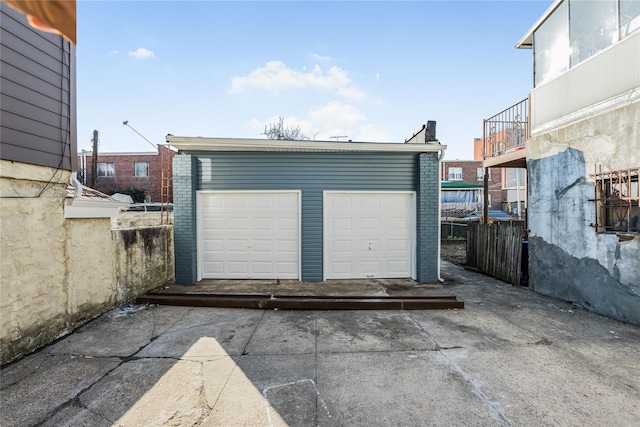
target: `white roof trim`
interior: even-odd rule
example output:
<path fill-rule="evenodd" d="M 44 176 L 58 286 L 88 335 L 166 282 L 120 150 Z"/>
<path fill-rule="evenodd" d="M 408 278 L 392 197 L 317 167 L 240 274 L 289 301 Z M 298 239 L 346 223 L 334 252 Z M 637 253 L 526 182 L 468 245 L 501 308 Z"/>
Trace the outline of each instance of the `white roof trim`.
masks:
<path fill-rule="evenodd" d="M 74 188 L 74 198 L 67 198 L 64 208 L 64 218 L 113 218 L 118 216 L 121 209 L 126 209 L 130 204 L 126 202 L 122 202 L 112 198 L 104 199 L 85 198 L 83 195 L 83 186 L 77 179 L 77 172 L 73 172 L 70 180 Z"/>
<path fill-rule="evenodd" d="M 191 137 L 166 136 L 167 142 L 177 149 L 185 151 L 257 151 L 296 152 L 413 152 L 417 153 L 424 152 L 437 152 L 446 150 L 446 145 L 436 144 L 373 143 L 369 142 L 343 142 L 321 141 L 294 141 L 259 139 Z"/>
<path fill-rule="evenodd" d="M 98 152 L 98 157 L 121 156 L 156 156 L 160 153 L 157 151 L 153 152 L 149 151 L 150 152 Z M 93 152 L 91 151 L 86 151 L 84 152 L 78 152 L 78 156 L 82 156 L 86 155 L 87 157 L 92 156 Z"/>
<path fill-rule="evenodd" d="M 521 38 L 516 44 L 516 48 L 533 48 L 533 35 L 534 31 L 538 29 L 543 22 L 549 17 L 562 2 L 564 0 L 555 0 L 532 26 Z"/>

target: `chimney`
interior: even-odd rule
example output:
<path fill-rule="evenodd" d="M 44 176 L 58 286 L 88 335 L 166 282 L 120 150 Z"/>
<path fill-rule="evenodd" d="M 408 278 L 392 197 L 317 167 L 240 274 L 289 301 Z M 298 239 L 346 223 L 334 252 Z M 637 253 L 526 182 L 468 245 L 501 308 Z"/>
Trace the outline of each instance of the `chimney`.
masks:
<path fill-rule="evenodd" d="M 428 121 L 426 127 L 425 139 L 425 143 L 427 143 L 437 141 L 436 134 L 436 121 Z"/>

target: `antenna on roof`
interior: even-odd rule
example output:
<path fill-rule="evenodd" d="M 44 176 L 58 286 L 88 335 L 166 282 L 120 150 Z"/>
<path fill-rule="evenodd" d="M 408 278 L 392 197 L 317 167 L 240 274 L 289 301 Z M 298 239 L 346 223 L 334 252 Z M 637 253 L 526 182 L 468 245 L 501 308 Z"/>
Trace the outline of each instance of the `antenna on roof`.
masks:
<path fill-rule="evenodd" d="M 159 148 L 130 125 L 128 124 L 128 120 L 126 120 L 122 122 L 123 126 L 127 126 L 131 129 L 146 141 L 151 145 L 153 146 L 153 148 L 157 150 Z"/>
<path fill-rule="evenodd" d="M 345 135 L 335 135 L 337 136 L 332 136 L 329 138 L 335 138 L 337 142 L 341 138 L 346 138 L 349 136 Z"/>

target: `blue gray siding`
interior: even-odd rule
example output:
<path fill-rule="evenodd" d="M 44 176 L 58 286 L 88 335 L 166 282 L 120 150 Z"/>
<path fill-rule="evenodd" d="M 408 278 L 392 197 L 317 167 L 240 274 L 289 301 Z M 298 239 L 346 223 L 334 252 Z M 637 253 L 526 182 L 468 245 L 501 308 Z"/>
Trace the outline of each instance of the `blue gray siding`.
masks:
<path fill-rule="evenodd" d="M 365 191 L 418 191 L 418 215 L 431 215 L 429 220 L 418 222 L 424 236 L 431 234 L 424 245 L 435 243 L 432 251 L 423 250 L 426 257 L 433 253 L 436 258 L 427 262 L 422 270 L 418 261 L 419 280 L 437 281 L 437 207 L 438 165 L 437 154 L 424 154 L 421 161 L 416 153 L 298 152 L 190 152 L 197 160 L 197 190 L 301 190 L 301 262 L 302 280 L 309 281 L 323 280 L 323 190 Z M 179 226 L 180 216 L 174 216 L 176 227 L 176 237 L 185 227 Z M 176 180 L 174 171 L 174 196 L 183 191 Z M 176 239 L 176 277 L 178 277 L 178 258 L 179 245 Z M 421 176 L 429 180 L 422 188 L 417 184 Z M 195 236 L 188 234 L 193 239 L 191 251 L 195 252 Z M 425 198 L 426 202 L 420 203 L 421 197 Z M 417 174 L 420 166 L 423 173 Z M 418 249 L 423 245 L 418 240 Z M 176 210 L 180 201 L 176 200 Z"/>
<path fill-rule="evenodd" d="M 0 150 L 2 159 L 69 170 L 74 170 L 77 162 L 75 110 L 75 47 L 60 36 L 35 30 L 29 26 L 24 15 L 12 9 L 2 2 L 0 6 L 0 137 Z"/>

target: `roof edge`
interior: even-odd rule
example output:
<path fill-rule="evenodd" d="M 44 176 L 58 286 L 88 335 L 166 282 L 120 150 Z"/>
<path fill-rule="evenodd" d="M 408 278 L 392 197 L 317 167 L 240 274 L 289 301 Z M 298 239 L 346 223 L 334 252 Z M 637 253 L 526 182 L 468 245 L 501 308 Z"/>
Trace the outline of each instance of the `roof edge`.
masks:
<path fill-rule="evenodd" d="M 538 29 L 542 24 L 564 0 L 555 0 L 535 22 L 529 29 L 520 39 L 516 44 L 516 48 L 529 49 L 533 47 L 533 35 L 534 31 Z"/>
<path fill-rule="evenodd" d="M 438 152 L 446 150 L 446 145 L 439 144 L 414 144 L 392 143 L 351 142 L 315 141 L 306 140 L 299 141 L 259 139 L 230 138 L 185 137 L 179 136 L 167 135 L 166 140 L 174 147 L 184 151 L 295 151 L 314 151 L 325 152 L 329 151 L 346 152 Z"/>

